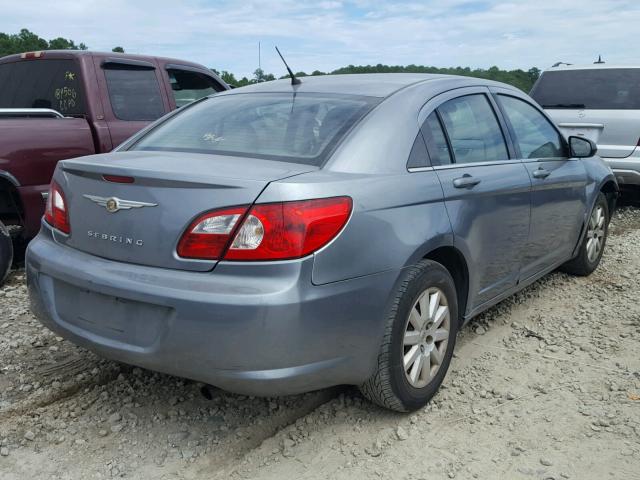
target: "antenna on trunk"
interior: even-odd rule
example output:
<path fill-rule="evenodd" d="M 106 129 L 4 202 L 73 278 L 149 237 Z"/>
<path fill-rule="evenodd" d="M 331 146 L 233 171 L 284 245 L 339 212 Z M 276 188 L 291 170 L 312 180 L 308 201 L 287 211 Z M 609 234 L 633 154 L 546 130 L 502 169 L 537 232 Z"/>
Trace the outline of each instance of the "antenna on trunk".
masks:
<path fill-rule="evenodd" d="M 280 51 L 277 46 L 275 48 L 280 57 L 285 65 L 286 68 L 291 78 L 291 83 L 292 85 L 296 85 L 301 84 L 301 81 L 297 78 L 295 76 L 293 72 L 288 65 Z"/>

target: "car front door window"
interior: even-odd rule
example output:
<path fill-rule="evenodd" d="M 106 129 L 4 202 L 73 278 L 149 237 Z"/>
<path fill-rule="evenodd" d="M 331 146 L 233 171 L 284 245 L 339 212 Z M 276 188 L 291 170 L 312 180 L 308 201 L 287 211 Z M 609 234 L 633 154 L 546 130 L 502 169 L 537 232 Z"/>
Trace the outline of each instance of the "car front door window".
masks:
<path fill-rule="evenodd" d="M 511 124 L 522 159 L 559 158 L 566 156 L 566 150 L 561 136 L 546 118 L 535 108 L 526 102 L 517 98 L 505 95 L 498 95 L 499 101 Z"/>

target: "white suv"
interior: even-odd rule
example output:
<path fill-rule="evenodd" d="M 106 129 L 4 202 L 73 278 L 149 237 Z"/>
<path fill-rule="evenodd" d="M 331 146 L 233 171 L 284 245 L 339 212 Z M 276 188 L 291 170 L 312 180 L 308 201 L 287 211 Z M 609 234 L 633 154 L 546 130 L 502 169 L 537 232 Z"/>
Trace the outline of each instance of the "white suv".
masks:
<path fill-rule="evenodd" d="M 589 66 L 559 65 L 544 71 L 534 86 L 530 94 L 547 112 L 560 127 L 565 136 L 578 135 L 589 138 L 598 144 L 598 153 L 612 168 L 621 186 L 640 186 L 640 67 L 618 66 L 597 63 Z"/>

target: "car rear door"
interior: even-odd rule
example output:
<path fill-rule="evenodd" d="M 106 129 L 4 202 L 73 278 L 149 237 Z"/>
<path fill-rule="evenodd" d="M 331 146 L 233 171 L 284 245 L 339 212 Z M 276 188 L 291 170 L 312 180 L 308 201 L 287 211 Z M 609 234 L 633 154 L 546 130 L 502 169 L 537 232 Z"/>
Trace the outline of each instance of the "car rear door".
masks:
<path fill-rule="evenodd" d="M 511 134 L 517 154 L 522 161 L 530 176 L 532 184 L 531 207 L 531 227 L 527 244 L 524 254 L 521 277 L 524 280 L 543 271 L 551 270 L 570 258 L 580 234 L 586 208 L 586 190 L 587 174 L 581 160 L 569 158 L 567 145 L 559 131 L 540 109 L 533 104 L 527 97 L 508 89 L 492 88 L 497 102 L 501 108 Z"/>
<path fill-rule="evenodd" d="M 528 238 L 530 211 L 530 180 L 526 170 L 520 161 L 514 158 L 505 137 L 505 131 L 487 88 L 475 87 L 455 90 L 438 96 L 423 109 L 425 119 L 422 129 L 431 159 L 443 188 L 446 208 L 454 234 L 454 245 L 467 257 L 469 272 L 469 297 L 467 314 L 518 284 L 522 254 Z"/>
<path fill-rule="evenodd" d="M 114 148 L 146 126 L 170 111 L 169 101 L 161 84 L 164 80 L 154 60 L 138 60 L 116 57 L 105 57 L 95 56 L 94 61 L 103 104 L 105 120 L 108 126 Z"/>

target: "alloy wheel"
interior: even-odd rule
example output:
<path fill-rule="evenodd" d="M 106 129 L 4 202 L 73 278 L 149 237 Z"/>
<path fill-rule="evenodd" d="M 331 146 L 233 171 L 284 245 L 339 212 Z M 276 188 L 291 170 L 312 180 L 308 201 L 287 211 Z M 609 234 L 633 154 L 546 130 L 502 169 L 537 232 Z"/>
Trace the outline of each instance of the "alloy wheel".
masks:
<path fill-rule="evenodd" d="M 602 249 L 604 243 L 605 229 L 605 214 L 604 209 L 600 204 L 594 208 L 590 218 L 587 233 L 587 239 L 586 250 L 588 259 L 591 263 L 596 261 Z"/>
<path fill-rule="evenodd" d="M 418 297 L 410 311 L 406 324 L 403 341 L 403 366 L 408 383 L 415 388 L 423 388 L 435 377 L 445 357 L 448 343 L 450 328 L 450 313 L 447 298 L 439 288 L 431 287 L 422 292 Z"/>

